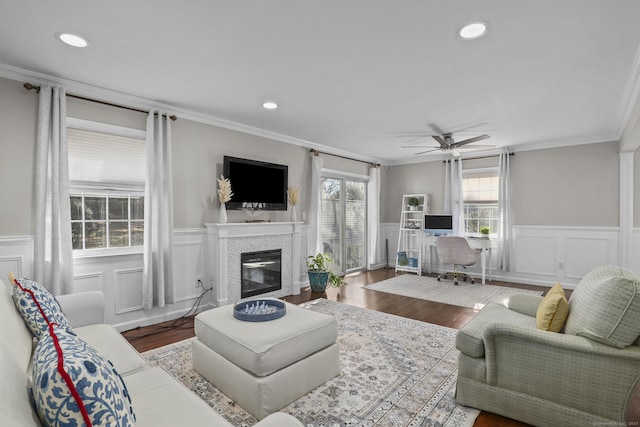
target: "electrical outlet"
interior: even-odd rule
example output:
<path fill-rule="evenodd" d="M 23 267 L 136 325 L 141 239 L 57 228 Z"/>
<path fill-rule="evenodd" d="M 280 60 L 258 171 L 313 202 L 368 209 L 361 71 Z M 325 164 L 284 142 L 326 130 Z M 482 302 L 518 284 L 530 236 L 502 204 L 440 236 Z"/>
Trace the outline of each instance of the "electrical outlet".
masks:
<path fill-rule="evenodd" d="M 204 286 L 203 282 L 202 281 L 202 277 L 200 276 L 196 276 L 195 279 L 195 287 L 198 288 L 203 288 Z"/>
<path fill-rule="evenodd" d="M 560 270 L 564 270 L 565 266 L 564 262 L 558 262 L 558 269 Z"/>

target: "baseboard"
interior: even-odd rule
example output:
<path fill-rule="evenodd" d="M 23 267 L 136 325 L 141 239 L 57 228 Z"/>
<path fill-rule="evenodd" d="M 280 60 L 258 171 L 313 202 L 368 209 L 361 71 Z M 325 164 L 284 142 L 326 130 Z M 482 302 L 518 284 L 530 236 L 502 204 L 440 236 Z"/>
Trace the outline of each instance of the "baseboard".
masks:
<path fill-rule="evenodd" d="M 150 326 L 155 324 L 177 319 L 183 316 L 188 309 L 184 309 L 175 310 L 144 318 L 145 319 L 138 319 L 114 324 L 114 327 L 121 332 L 126 331 L 140 327 Z M 200 306 L 196 312 L 199 313 L 216 307 L 213 303 L 209 302 Z"/>

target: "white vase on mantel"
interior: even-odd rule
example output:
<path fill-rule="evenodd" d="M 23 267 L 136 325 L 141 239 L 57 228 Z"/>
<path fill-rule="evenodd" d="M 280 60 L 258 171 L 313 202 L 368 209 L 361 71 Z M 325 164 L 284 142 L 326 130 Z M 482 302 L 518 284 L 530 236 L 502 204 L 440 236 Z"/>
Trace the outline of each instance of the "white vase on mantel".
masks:
<path fill-rule="evenodd" d="M 297 220 L 296 206 L 294 205 L 292 205 L 291 212 L 291 222 L 296 222 Z"/>
<path fill-rule="evenodd" d="M 228 223 L 227 222 L 227 214 L 226 207 L 225 203 L 221 203 L 220 207 L 219 222 L 219 223 L 224 224 Z"/>

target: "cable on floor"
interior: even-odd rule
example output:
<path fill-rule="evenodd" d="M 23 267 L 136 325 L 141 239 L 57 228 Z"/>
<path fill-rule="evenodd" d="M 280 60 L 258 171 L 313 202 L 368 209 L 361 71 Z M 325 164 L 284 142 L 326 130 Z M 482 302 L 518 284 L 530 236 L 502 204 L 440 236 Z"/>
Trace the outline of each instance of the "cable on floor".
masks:
<path fill-rule="evenodd" d="M 131 330 L 123 332 L 123 335 L 128 339 L 134 340 L 148 337 L 170 330 L 186 330 L 193 327 L 190 323 L 186 326 L 187 321 L 194 317 L 198 312 L 199 307 L 204 296 L 209 292 L 213 290 L 213 286 L 207 289 L 203 288 L 203 292 L 197 297 L 192 306 L 187 312 L 167 325 L 160 325 L 141 335 L 129 335 L 128 333 L 142 328 L 139 326 Z M 198 279 L 198 283 L 202 286 L 202 281 Z"/>

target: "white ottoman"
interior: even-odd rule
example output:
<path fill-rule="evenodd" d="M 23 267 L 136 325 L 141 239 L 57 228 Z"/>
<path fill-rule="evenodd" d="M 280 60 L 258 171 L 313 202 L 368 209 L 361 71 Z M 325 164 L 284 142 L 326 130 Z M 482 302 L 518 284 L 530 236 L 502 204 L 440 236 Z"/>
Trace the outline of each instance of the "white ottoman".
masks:
<path fill-rule="evenodd" d="M 339 373 L 339 350 L 337 342 L 338 324 L 334 316 L 318 313 L 286 303 L 286 315 L 279 319 L 263 322 L 245 322 L 234 318 L 232 305 L 212 309 L 196 316 L 194 326 L 197 339 L 193 343 L 193 368 L 242 407 L 259 420 L 287 405 L 335 376 Z"/>

